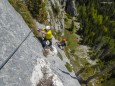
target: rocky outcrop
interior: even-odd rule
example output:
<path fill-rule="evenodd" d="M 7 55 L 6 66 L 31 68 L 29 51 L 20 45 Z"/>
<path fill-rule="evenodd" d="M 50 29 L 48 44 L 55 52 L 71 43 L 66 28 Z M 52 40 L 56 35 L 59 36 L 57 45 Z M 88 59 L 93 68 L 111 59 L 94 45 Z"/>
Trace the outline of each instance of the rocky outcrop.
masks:
<path fill-rule="evenodd" d="M 72 16 L 77 16 L 77 11 L 75 5 L 75 0 L 61 0 L 62 6 L 65 10 L 65 11 L 71 15 Z"/>
<path fill-rule="evenodd" d="M 48 15 L 48 21 L 51 25 L 53 29 L 55 29 L 58 33 L 58 31 L 62 32 L 62 35 L 61 36 L 65 35 L 64 34 L 65 22 L 64 18 L 65 20 L 65 14 L 67 13 L 71 15 L 72 16 L 77 16 L 77 11 L 75 5 L 75 0 L 50 0 L 45 3 L 47 3 L 46 6 L 47 11 Z M 56 15 L 55 13 L 56 10 Z"/>
<path fill-rule="evenodd" d="M 58 55 L 54 55 L 50 56 L 47 58 L 45 58 L 42 52 L 42 47 L 40 43 L 34 36 L 31 32 L 29 28 L 26 24 L 23 19 L 14 9 L 9 3 L 7 0 L 0 0 L 0 67 L 8 57 L 11 56 L 11 57 L 9 60 L 0 71 L 0 86 L 37 86 L 37 84 L 40 85 L 44 80 L 48 81 L 44 83 L 50 83 L 54 86 L 80 86 L 75 76 L 74 72 L 70 73 L 66 68 L 65 66 L 64 66 L 66 62 L 69 62 L 66 56 L 62 53 L 64 60 L 61 60 Z M 20 44 L 22 44 L 21 45 L 18 50 L 15 49 L 17 49 Z M 40 26 L 42 27 L 44 25 L 40 25 L 39 23 L 39 28 Z M 55 39 L 53 39 L 53 40 L 55 44 Z M 24 42 L 23 40 L 26 38 L 26 39 Z M 14 52 L 15 50 L 17 51 L 15 52 Z"/>

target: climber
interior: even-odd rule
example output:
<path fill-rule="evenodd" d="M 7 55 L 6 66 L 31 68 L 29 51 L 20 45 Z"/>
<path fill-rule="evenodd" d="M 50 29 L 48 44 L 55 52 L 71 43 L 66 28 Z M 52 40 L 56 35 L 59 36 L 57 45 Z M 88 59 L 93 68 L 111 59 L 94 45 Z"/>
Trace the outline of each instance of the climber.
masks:
<path fill-rule="evenodd" d="M 43 42 L 43 48 L 46 49 L 47 47 L 47 40 L 49 42 L 48 47 L 49 47 L 51 51 L 53 51 L 52 44 L 52 39 L 53 35 L 52 37 L 52 32 L 50 28 L 50 26 L 46 26 L 46 27 L 41 29 L 40 31 L 43 35 L 42 34 L 43 38 L 44 38 L 42 44 Z"/>
<path fill-rule="evenodd" d="M 63 51 L 64 48 L 67 44 L 67 40 L 65 38 L 59 42 L 56 42 L 59 48 L 61 48 Z"/>

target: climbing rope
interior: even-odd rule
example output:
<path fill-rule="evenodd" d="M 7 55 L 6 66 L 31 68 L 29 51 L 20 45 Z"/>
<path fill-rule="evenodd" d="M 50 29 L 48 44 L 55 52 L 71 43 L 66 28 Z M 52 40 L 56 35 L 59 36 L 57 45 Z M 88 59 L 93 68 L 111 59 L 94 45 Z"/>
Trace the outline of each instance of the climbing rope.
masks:
<path fill-rule="evenodd" d="M 29 36 L 31 32 L 31 30 L 22 42 L 21 42 L 18 46 L 8 58 L 4 61 L 0 67 L 0 71 L 5 65 L 11 58 L 16 52 L 24 42 Z"/>

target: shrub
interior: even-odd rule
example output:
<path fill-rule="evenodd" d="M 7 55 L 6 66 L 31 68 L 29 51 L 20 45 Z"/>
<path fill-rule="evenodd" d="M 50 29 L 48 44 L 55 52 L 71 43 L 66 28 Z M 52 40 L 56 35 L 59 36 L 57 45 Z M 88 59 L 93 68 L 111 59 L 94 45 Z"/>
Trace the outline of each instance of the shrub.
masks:
<path fill-rule="evenodd" d="M 66 38 L 67 40 L 67 45 L 71 51 L 75 52 L 78 45 L 77 42 L 78 41 L 76 35 L 77 34 L 74 34 L 69 31 L 65 29 L 65 32 L 64 37 L 61 38 Z"/>
<path fill-rule="evenodd" d="M 57 15 L 60 13 L 60 8 L 57 4 L 53 9 L 53 10 L 56 16 Z"/>

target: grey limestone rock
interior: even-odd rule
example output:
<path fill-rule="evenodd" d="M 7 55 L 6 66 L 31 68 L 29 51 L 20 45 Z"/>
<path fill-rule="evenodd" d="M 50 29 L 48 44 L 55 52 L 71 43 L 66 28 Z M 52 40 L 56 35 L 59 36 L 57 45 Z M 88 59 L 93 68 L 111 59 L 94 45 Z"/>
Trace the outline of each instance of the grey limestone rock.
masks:
<path fill-rule="evenodd" d="M 66 61 L 68 61 L 66 56 L 64 54 L 65 59 L 63 61 L 59 59 L 60 58 L 56 55 L 46 58 L 43 55 L 42 51 L 42 47 L 39 41 L 35 38 L 33 34 L 31 33 L 28 37 L 14 54 L 11 58 L 0 71 L 0 86 L 34 86 L 31 80 L 32 75 L 34 72 L 35 66 L 40 65 L 42 66 L 42 64 L 37 64 L 41 58 L 50 63 L 50 70 L 60 79 L 64 86 L 80 86 L 79 81 L 78 83 L 77 78 L 75 78 L 75 74 L 72 72 L 73 73 L 69 73 L 65 66 L 64 67 Z M 28 26 L 26 24 L 23 19 L 14 9 L 9 3 L 7 0 L 0 0 L 0 67 L 4 61 L 11 55 L 18 46 L 25 38 L 30 32 L 30 30 Z M 43 27 L 44 25 L 38 23 L 38 27 L 39 26 Z M 36 71 L 40 71 L 39 67 Z M 38 78 L 40 78 L 40 76 L 35 76 Z M 54 39 L 53 40 L 55 43 Z M 60 85 L 55 85 L 58 86 Z"/>

